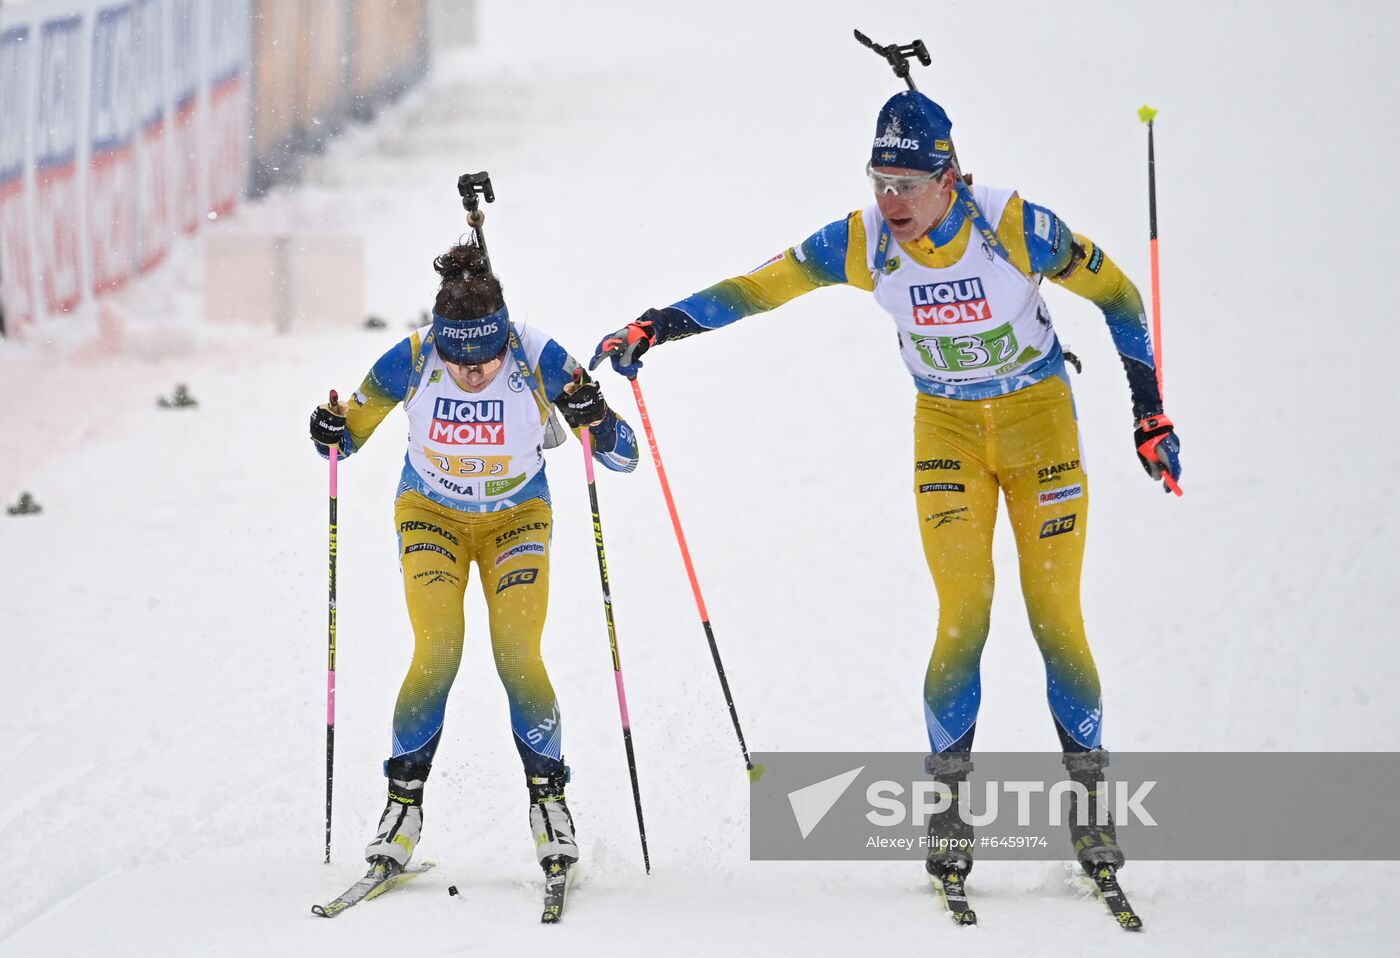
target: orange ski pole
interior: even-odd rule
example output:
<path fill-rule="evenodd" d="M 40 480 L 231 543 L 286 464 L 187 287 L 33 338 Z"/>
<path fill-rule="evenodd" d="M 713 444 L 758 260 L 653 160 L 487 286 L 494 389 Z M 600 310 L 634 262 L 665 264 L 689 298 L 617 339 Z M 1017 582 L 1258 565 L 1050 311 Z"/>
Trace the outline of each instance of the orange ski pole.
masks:
<path fill-rule="evenodd" d="M 1161 322 L 1160 270 L 1159 265 L 1157 216 L 1155 193 L 1155 160 L 1153 122 L 1158 111 L 1144 104 L 1139 111 L 1139 119 L 1148 126 L 1148 165 L 1150 236 L 1149 240 L 1152 304 L 1152 335 L 1155 367 L 1160 396 L 1165 405 L 1164 368 Z M 1163 478 L 1169 489 L 1178 497 L 1183 495 L 1182 490 L 1170 472 L 1164 471 Z"/>

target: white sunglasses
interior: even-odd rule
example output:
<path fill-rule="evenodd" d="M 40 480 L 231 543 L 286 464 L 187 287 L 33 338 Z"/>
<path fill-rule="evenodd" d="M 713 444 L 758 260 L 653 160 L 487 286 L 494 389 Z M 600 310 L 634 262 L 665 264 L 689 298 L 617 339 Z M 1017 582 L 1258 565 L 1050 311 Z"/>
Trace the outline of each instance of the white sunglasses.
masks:
<path fill-rule="evenodd" d="M 942 171 L 919 174 L 888 174 L 875 171 L 871 162 L 868 162 L 866 168 L 867 177 L 878 194 L 891 193 L 900 198 L 909 196 L 919 191 L 942 175 Z"/>

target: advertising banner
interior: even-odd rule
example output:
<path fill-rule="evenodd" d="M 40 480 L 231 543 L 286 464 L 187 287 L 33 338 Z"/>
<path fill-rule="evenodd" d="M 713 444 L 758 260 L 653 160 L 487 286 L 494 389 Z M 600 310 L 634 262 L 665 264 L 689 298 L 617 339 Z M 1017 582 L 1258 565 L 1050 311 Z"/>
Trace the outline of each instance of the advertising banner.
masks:
<path fill-rule="evenodd" d="M 248 124 L 246 95 L 248 70 L 249 8 L 246 0 L 223 0 L 208 4 L 209 106 L 208 110 L 209 164 L 208 190 L 210 211 L 220 216 L 232 213 L 241 197 L 246 179 L 244 143 Z"/>
<path fill-rule="evenodd" d="M 170 191 L 167 112 L 165 77 L 167 56 L 164 49 L 163 0 L 137 0 L 132 6 L 134 51 L 134 104 L 138 134 L 135 146 L 135 215 L 139 230 L 136 243 L 137 269 L 139 273 L 149 272 L 165 258 L 171 240 Z"/>
<path fill-rule="evenodd" d="M 354 5 L 354 20 L 352 85 L 355 115 L 363 119 L 370 119 L 382 103 L 395 98 L 425 75 L 428 59 L 426 0 L 363 0 Z"/>
<path fill-rule="evenodd" d="M 0 4 L 0 302 L 5 316 L 4 337 L 22 339 L 37 326 L 56 321 L 159 267 L 174 247 L 293 171 L 296 153 L 320 151 L 352 114 L 352 103 L 364 104 L 372 116 L 376 104 L 397 96 L 426 73 L 426 4 L 421 0 L 34 0 L 20 5 Z"/>
<path fill-rule="evenodd" d="M 22 25 L 0 32 L 0 115 L 6 119 L 0 126 L 0 303 L 4 306 L 7 335 L 13 335 L 34 320 L 36 307 L 33 284 L 32 198 L 26 173 L 28 158 L 26 148 L 32 98 L 32 79 L 33 33 L 30 27 Z"/>
<path fill-rule="evenodd" d="M 252 83 L 251 134 L 252 154 L 249 165 L 248 196 L 259 196 L 277 182 L 296 178 L 299 154 L 320 152 L 350 118 L 370 122 L 381 106 L 394 99 L 427 74 L 427 6 L 423 0 L 252 0 Z"/>
<path fill-rule="evenodd" d="M 199 129 L 200 84 L 199 57 L 199 1 L 195 0 L 169 0 L 168 13 L 170 65 L 166 75 L 166 96 L 172 115 L 171 140 L 172 161 L 170 182 L 171 211 L 176 228 L 187 235 L 198 231 L 206 205 L 201 168 L 203 142 Z"/>
<path fill-rule="evenodd" d="M 81 211 L 78 166 L 86 73 L 83 54 L 83 18 L 74 14 L 39 24 L 31 162 L 34 181 L 34 249 L 39 267 L 45 308 L 48 313 L 63 313 L 75 308 L 82 296 L 81 263 Z"/>
<path fill-rule="evenodd" d="M 28 4 L 0 6 L 0 248 L 0 299 L 6 312 L 6 336 L 20 338 L 36 323 L 57 322 L 93 299 L 125 287 L 133 277 L 152 271 L 166 258 L 176 235 L 196 233 L 210 213 L 226 215 L 240 203 L 246 181 L 247 88 L 250 23 L 248 0 L 37 0 Z"/>
<path fill-rule="evenodd" d="M 90 155 L 87 167 L 87 232 L 92 268 L 92 291 L 99 294 L 123 286 L 132 273 L 135 256 L 135 158 L 133 146 L 135 119 L 132 94 L 133 50 L 130 6 L 100 10 L 95 20 L 91 46 L 91 69 L 89 73 L 89 133 Z"/>

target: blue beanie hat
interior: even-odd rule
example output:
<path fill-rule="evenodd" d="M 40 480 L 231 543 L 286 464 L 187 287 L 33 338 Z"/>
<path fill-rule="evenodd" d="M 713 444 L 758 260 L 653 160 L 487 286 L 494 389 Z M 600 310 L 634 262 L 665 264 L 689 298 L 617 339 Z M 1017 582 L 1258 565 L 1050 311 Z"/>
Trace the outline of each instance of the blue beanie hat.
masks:
<path fill-rule="evenodd" d="M 878 118 L 870 162 L 872 166 L 899 167 L 940 173 L 952 163 L 951 122 L 938 104 L 917 91 L 909 90 L 894 95 L 883 105 Z"/>
<path fill-rule="evenodd" d="M 510 329 L 508 311 L 504 306 L 499 310 L 483 317 L 466 319 L 448 319 L 434 312 L 432 324 L 435 348 L 444 359 L 455 364 L 477 364 L 486 362 L 498 355 L 506 348 Z"/>

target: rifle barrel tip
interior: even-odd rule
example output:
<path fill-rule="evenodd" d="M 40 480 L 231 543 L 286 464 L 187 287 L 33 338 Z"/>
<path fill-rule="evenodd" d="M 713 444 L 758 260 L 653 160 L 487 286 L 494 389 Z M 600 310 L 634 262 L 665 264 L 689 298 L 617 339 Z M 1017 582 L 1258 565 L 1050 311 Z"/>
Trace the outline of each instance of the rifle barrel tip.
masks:
<path fill-rule="evenodd" d="M 1138 116 L 1141 122 L 1151 124 L 1159 111 L 1145 104 L 1138 109 Z"/>

